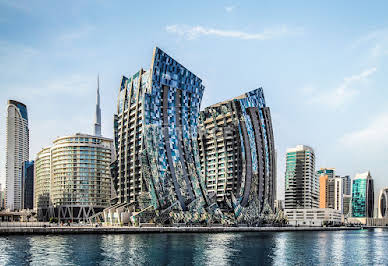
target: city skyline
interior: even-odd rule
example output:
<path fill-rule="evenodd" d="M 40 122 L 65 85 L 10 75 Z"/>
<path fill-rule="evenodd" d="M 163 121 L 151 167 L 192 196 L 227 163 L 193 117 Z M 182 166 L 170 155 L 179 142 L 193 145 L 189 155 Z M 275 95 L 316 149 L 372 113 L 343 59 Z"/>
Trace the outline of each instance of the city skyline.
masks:
<path fill-rule="evenodd" d="M 192 4 L 170 6 L 175 16 L 168 18 L 168 8 L 160 6 L 167 13 L 163 16 L 159 15 L 135 30 L 142 32 L 149 30 L 149 35 L 137 43 L 127 43 L 128 38 L 118 34 L 120 30 L 131 29 L 145 21 L 138 14 L 136 18 L 140 23 L 132 24 L 125 20 L 125 15 L 119 12 L 119 20 L 111 15 L 118 10 L 112 10 L 108 3 L 99 3 L 91 8 L 90 15 L 80 10 L 92 3 L 77 4 L 71 11 L 64 6 L 42 5 L 38 3 L 33 7 L 23 2 L 0 1 L 1 11 L 0 31 L 3 37 L 0 41 L 1 70 L 0 101 L 4 106 L 8 99 L 19 100 L 27 105 L 29 112 L 31 136 L 30 147 L 30 158 L 34 158 L 41 148 L 47 146 L 58 136 L 70 135 L 75 132 L 92 133 L 89 121 L 93 121 L 95 101 L 95 78 L 97 73 L 101 72 L 101 96 L 103 136 L 113 138 L 113 123 L 112 115 L 116 106 L 118 81 L 124 70 L 130 75 L 136 73 L 137 67 L 148 60 L 148 53 L 153 46 L 158 45 L 191 69 L 195 69 L 207 87 L 201 108 L 244 93 L 246 88 L 266 87 L 266 98 L 271 105 L 278 162 L 277 178 L 281 199 L 284 192 L 285 154 L 286 148 L 301 144 L 310 145 L 316 153 L 316 167 L 335 167 L 339 174 L 354 177 L 356 173 L 370 170 L 375 181 L 375 191 L 379 191 L 384 185 L 384 150 L 388 145 L 384 123 L 388 120 L 387 111 L 384 105 L 385 66 L 381 59 L 388 55 L 388 41 L 385 35 L 387 22 L 383 14 L 384 6 L 377 4 L 373 6 L 374 16 L 367 19 L 362 13 L 366 5 L 356 2 L 346 14 L 348 21 L 339 20 L 339 13 L 318 5 L 304 7 L 318 18 L 303 15 L 300 19 L 290 16 L 280 19 L 285 10 L 278 10 L 272 19 L 264 12 L 274 10 L 272 5 L 264 4 L 259 8 L 263 13 L 259 19 L 255 17 L 243 18 L 257 6 L 253 4 L 213 3 L 206 10 Z M 0 115 L 1 139 L 0 181 L 5 185 L 5 110 Z M 67 16 L 62 23 L 49 14 L 53 8 L 60 8 L 75 15 L 73 24 Z M 210 18 L 205 18 L 199 23 L 188 13 L 190 9 L 215 15 Z M 330 13 L 332 21 L 325 26 L 317 22 L 321 8 L 324 14 Z M 43 25 L 51 21 L 59 29 L 54 32 Z M 358 16 L 370 23 L 352 25 Z M 105 45 L 95 43 L 96 37 L 105 37 Z M 16 25 L 22 26 L 22 33 L 10 30 Z M 333 130 L 326 130 L 329 123 L 333 126 Z M 94 17 L 101 13 L 101 22 Z M 183 10 L 182 15 L 176 15 L 178 9 Z M 338 21 L 344 22 L 337 31 Z M 298 6 L 290 7 L 297 13 Z M 299 67 L 293 70 L 296 61 Z M 114 36 L 121 36 L 120 42 Z"/>

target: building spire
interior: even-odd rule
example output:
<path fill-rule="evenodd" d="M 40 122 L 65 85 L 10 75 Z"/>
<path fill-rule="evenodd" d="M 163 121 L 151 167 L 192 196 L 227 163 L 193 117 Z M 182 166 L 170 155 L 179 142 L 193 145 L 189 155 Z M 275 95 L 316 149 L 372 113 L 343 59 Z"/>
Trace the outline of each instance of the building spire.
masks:
<path fill-rule="evenodd" d="M 99 81 L 99 75 L 98 73 L 97 80 L 97 90 L 96 107 L 95 119 L 94 130 L 94 135 L 97 136 L 101 136 L 101 116 L 100 99 L 100 94 L 99 90 L 100 86 Z"/>

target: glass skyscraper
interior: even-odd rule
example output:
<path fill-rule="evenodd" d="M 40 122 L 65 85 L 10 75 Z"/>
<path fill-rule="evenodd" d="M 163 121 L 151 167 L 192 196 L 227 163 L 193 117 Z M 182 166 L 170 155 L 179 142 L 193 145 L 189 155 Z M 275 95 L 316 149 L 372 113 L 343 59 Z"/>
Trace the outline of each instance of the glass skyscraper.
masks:
<path fill-rule="evenodd" d="M 294 209 L 319 208 L 319 186 L 318 179 L 315 172 L 315 154 L 313 148 L 303 145 L 299 145 L 294 148 L 287 149 L 286 162 L 285 185 L 285 209 Z"/>
<path fill-rule="evenodd" d="M 374 203 L 374 184 L 370 172 L 366 172 L 361 174 L 357 174 L 353 181 L 352 190 L 352 202 L 351 206 L 352 210 L 352 217 L 361 218 L 368 218 L 373 217 Z"/>
<path fill-rule="evenodd" d="M 203 81 L 156 46 L 149 70 L 142 69 L 130 77 L 122 77 L 118 97 L 117 112 L 114 116 L 114 131 L 117 160 L 111 164 L 111 172 L 117 197 L 113 202 L 113 206 L 104 213 L 112 223 L 122 222 L 121 215 L 114 215 L 115 210 L 130 213 L 132 222 L 179 223 L 240 223 L 257 223 L 262 213 L 272 213 L 276 191 L 276 166 L 270 109 L 266 106 L 262 89 L 252 91 L 228 101 L 208 107 L 200 114 L 200 104 L 204 90 Z M 210 132 L 210 128 L 216 126 L 220 130 Z M 223 213 L 218 204 L 228 212 Z M 211 149 L 208 142 L 215 146 Z M 209 125 L 209 119 L 214 119 Z"/>
<path fill-rule="evenodd" d="M 206 196 L 205 188 L 200 179 L 200 164 L 197 137 L 197 124 L 204 87 L 200 79 L 160 49 L 155 47 L 150 69 L 146 71 L 142 69 L 130 78 L 123 77 L 120 88 L 117 110 L 115 117 L 115 139 L 117 154 L 117 161 L 112 166 L 114 181 L 118 203 L 126 202 L 132 204 L 134 209 L 145 207 L 149 204 L 158 210 L 168 210 L 166 219 L 178 220 L 187 219 L 196 220 L 205 218 L 207 214 L 204 208 L 211 205 Z"/>
<path fill-rule="evenodd" d="M 22 174 L 22 181 L 23 201 L 22 199 L 23 204 L 22 208 L 25 209 L 33 209 L 33 197 L 34 177 L 34 161 L 27 161 L 23 163 Z"/>

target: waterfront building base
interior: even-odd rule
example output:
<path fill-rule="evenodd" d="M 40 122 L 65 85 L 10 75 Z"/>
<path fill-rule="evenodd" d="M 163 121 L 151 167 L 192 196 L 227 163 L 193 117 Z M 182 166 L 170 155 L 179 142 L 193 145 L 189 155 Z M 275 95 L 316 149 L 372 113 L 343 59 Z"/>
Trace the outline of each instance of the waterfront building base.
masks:
<path fill-rule="evenodd" d="M 362 227 L 85 227 L 62 226 L 60 227 L 4 227 L 0 226 L 0 235 L 27 234 L 126 234 L 149 233 L 225 233 L 258 232 L 284 232 L 307 231 L 330 231 L 353 230 L 358 230 Z"/>

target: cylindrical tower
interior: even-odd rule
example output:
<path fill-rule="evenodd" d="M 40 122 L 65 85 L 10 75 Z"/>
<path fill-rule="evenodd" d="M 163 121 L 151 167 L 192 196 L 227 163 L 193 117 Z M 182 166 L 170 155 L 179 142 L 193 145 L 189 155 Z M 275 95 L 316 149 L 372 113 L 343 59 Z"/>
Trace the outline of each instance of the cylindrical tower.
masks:
<path fill-rule="evenodd" d="M 109 168 L 112 156 L 113 141 L 107 138 L 81 134 L 77 134 L 72 136 L 63 137 L 54 141 L 54 145 L 51 149 L 51 193 L 50 198 L 54 207 L 63 206 L 93 206 L 99 208 L 104 208 L 109 206 L 111 189 L 110 184 L 111 184 Z"/>

